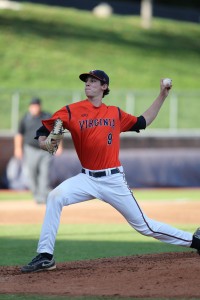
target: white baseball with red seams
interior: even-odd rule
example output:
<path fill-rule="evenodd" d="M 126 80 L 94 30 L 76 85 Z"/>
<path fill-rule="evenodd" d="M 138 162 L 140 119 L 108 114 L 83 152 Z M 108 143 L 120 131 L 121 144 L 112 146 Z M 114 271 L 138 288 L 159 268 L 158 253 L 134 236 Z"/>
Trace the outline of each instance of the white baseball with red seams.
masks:
<path fill-rule="evenodd" d="M 172 82 L 172 79 L 168 78 L 164 78 L 166 79 L 163 79 L 163 83 L 166 88 L 167 85 L 167 87 L 171 86 Z"/>

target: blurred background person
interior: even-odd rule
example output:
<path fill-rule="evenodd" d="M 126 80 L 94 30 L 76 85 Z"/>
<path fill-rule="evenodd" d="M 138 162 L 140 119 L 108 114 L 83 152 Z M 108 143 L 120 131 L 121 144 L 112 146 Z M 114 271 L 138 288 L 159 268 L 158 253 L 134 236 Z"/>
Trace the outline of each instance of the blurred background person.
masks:
<path fill-rule="evenodd" d="M 52 158 L 50 154 L 44 151 L 39 148 L 38 141 L 34 139 L 37 130 L 41 125 L 41 120 L 51 118 L 51 113 L 43 111 L 42 107 L 42 103 L 41 99 L 37 98 L 33 98 L 29 104 L 28 110 L 22 118 L 19 124 L 18 131 L 14 138 L 14 158 L 19 159 L 26 169 L 28 177 L 29 187 L 34 197 L 35 202 L 39 204 L 46 203 L 46 199 L 49 192 L 51 190 L 49 176 L 49 166 Z"/>

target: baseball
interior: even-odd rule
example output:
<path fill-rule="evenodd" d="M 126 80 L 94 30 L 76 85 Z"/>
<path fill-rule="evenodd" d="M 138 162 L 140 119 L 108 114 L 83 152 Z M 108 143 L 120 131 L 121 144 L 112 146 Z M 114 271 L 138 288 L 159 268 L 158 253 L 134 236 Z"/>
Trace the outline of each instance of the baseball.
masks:
<path fill-rule="evenodd" d="M 167 78 L 163 79 L 163 85 L 166 87 L 170 87 L 172 83 L 172 80 L 170 78 Z"/>

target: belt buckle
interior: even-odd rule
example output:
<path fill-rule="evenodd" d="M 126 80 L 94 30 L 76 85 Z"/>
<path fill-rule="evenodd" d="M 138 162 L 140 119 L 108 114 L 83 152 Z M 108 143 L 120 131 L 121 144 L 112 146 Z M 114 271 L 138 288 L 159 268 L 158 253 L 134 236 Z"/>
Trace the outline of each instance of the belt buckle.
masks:
<path fill-rule="evenodd" d="M 89 174 L 90 176 L 95 178 L 96 176 L 95 177 L 95 172 L 89 171 Z"/>

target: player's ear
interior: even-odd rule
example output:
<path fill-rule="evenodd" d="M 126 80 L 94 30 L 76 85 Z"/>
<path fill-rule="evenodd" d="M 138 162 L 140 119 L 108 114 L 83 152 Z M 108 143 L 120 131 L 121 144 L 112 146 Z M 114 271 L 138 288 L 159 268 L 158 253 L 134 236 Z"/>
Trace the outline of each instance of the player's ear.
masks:
<path fill-rule="evenodd" d="M 105 90 L 109 87 L 108 86 L 107 84 L 103 84 L 102 87 L 103 90 Z"/>

